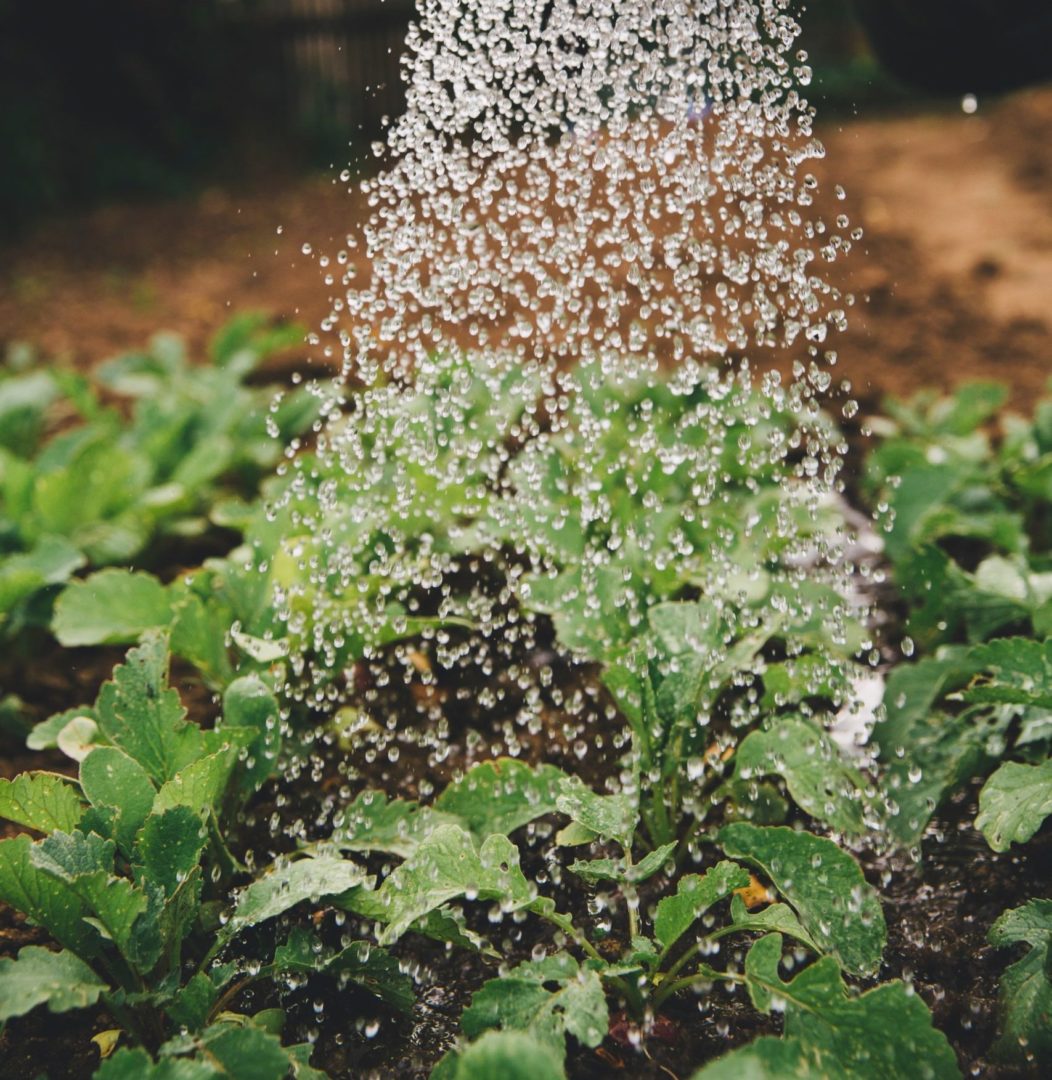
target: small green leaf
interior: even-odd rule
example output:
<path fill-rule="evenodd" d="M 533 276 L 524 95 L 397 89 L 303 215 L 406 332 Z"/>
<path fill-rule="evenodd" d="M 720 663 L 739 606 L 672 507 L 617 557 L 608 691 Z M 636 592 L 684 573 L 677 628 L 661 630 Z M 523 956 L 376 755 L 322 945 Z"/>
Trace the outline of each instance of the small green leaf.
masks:
<path fill-rule="evenodd" d="M 741 896 L 736 895 L 731 898 L 731 919 L 736 928 L 746 931 L 758 931 L 764 933 L 780 933 L 794 938 L 816 953 L 821 952 L 792 909 L 784 903 L 775 903 L 755 912 L 750 912 Z"/>
<path fill-rule="evenodd" d="M 530 766 L 511 758 L 482 762 L 470 769 L 463 778 L 449 785 L 435 801 L 435 810 L 458 816 L 469 830 L 482 840 L 492 833 L 509 834 L 517 828 L 556 810 L 559 793 L 566 774 L 551 765 Z"/>
<path fill-rule="evenodd" d="M 665 866 L 677 847 L 677 841 L 672 841 L 653 850 L 637 863 L 628 865 L 625 859 L 616 859 L 604 858 L 586 861 L 575 861 L 568 866 L 569 870 L 590 883 L 609 880 L 631 884 L 637 884 L 646 881 Z"/>
<path fill-rule="evenodd" d="M 162 785 L 155 798 L 152 809 L 155 814 L 177 806 L 188 807 L 202 817 L 217 809 L 220 804 L 236 760 L 232 749 L 226 749 L 199 759 L 184 767 L 171 779 Z"/>
<path fill-rule="evenodd" d="M 479 1040 L 456 1053 L 452 1071 L 443 1074 L 442 1080 L 500 1080 L 565 1080 L 565 1072 L 558 1054 L 546 1045 L 523 1033 L 508 1031 L 504 1032 L 488 1032 Z"/>
<path fill-rule="evenodd" d="M 80 898 L 62 881 L 34 865 L 33 856 L 36 847 L 25 834 L 0 841 L 0 899 L 23 913 L 34 923 L 47 929 L 55 940 L 81 957 L 90 959 L 98 953 L 100 945 L 99 934 L 84 921 L 85 907 Z"/>
<path fill-rule="evenodd" d="M 377 898 L 383 909 L 387 925 L 379 937 L 380 944 L 385 945 L 396 941 L 420 918 L 454 898 L 463 896 L 470 899 L 497 900 L 508 910 L 525 907 L 533 898 L 534 891 L 520 870 L 518 850 L 507 838 L 496 834 L 490 836 L 478 848 L 470 833 L 458 826 L 442 825 L 432 831 L 410 856 L 384 881 Z"/>
<path fill-rule="evenodd" d="M 161 629 L 168 626 L 172 618 L 171 603 L 166 587 L 150 574 L 111 568 L 102 570 L 81 581 L 74 582 L 64 590 L 56 602 L 52 630 L 61 644 L 67 647 L 109 644 L 133 644 L 147 631 Z"/>
<path fill-rule="evenodd" d="M 856 1077 L 860 1080 L 884 1080 L 888 1077 L 915 1075 L 917 1062 L 923 1062 L 927 1075 L 941 1080 L 960 1077 L 956 1057 L 944 1034 L 933 1027 L 930 1013 L 920 997 L 898 980 L 886 983 L 856 997 L 849 994 L 834 958 L 822 957 L 786 984 L 777 973 L 782 949 L 782 936 L 774 933 L 755 942 L 746 958 L 745 975 L 754 1004 L 763 1011 L 784 1010 L 786 1041 L 795 1040 L 809 1065 L 799 1075 Z M 796 1057 L 794 1050 L 786 1051 L 789 1062 Z"/>
<path fill-rule="evenodd" d="M 275 950 L 273 963 L 277 971 L 290 972 L 319 973 L 338 978 L 341 986 L 348 981 L 364 988 L 391 1006 L 403 1012 L 410 1013 L 415 1002 L 413 980 L 401 971 L 398 962 L 385 951 L 366 942 L 354 942 L 339 951 L 323 949 L 313 935 L 298 927 L 293 929 L 287 942 Z"/>
<path fill-rule="evenodd" d="M 1048 1059 L 1052 1052 L 1052 913 L 1052 899 L 1036 899 L 1002 914 L 990 930 L 988 938 L 992 945 L 1002 948 L 1022 942 L 1032 946 L 1024 957 L 1007 968 L 1001 978 L 999 999 L 1000 1005 L 1001 1034 L 995 1046 L 995 1054 L 999 1059 L 1024 1064 Z"/>
<path fill-rule="evenodd" d="M 723 860 L 703 875 L 686 875 L 679 880 L 676 893 L 659 901 L 654 921 L 654 934 L 665 950 L 669 949 L 694 923 L 701 915 L 715 904 L 730 895 L 736 889 L 748 886 L 750 879 L 749 872 L 735 863 Z"/>
<path fill-rule="evenodd" d="M 156 788 L 141 765 L 115 746 L 95 747 L 80 764 L 80 782 L 92 806 L 113 808 L 117 815 L 115 838 L 124 854 L 130 853 L 135 837 L 151 810 L 156 794 Z"/>
<path fill-rule="evenodd" d="M 738 821 L 722 828 L 718 837 L 727 855 L 747 861 L 759 867 L 795 910 L 803 925 L 820 949 L 838 959 L 846 971 L 861 976 L 873 975 L 878 970 L 886 938 L 886 926 L 877 893 L 866 881 L 856 861 L 832 841 L 786 827 L 761 827 Z"/>
<path fill-rule="evenodd" d="M 341 811 L 329 842 L 341 850 L 350 851 L 383 851 L 405 858 L 412 854 L 433 829 L 442 824 L 459 824 L 461 819 L 427 807 L 421 807 L 415 802 L 398 799 L 389 800 L 382 792 L 366 789 L 350 805 Z"/>
<path fill-rule="evenodd" d="M 986 782 L 980 792 L 979 801 L 980 812 L 975 823 L 994 851 L 1005 852 L 1014 843 L 1024 843 L 1036 834 L 1047 816 L 1052 813 L 1052 758 L 1037 765 L 1029 765 L 1012 762 L 1004 762 Z"/>
<path fill-rule="evenodd" d="M 135 847 L 136 862 L 141 869 L 141 882 L 155 883 L 163 888 L 166 896 L 170 898 L 198 864 L 207 839 L 199 814 L 188 806 L 177 805 L 147 816 L 138 836 Z"/>
<path fill-rule="evenodd" d="M 176 691 L 167 687 L 168 653 L 164 638 L 154 637 L 128 652 L 124 664 L 115 668 L 113 681 L 104 683 L 95 708 L 99 727 L 108 740 L 140 763 L 155 782 L 164 783 L 204 753 L 205 739 L 200 729 L 187 723 L 183 706 Z"/>
<path fill-rule="evenodd" d="M 561 1055 L 565 1052 L 565 1034 L 571 1034 L 584 1046 L 597 1047 L 606 1036 L 609 1024 L 608 1009 L 601 981 L 596 971 L 580 969 L 576 961 L 564 953 L 545 960 L 521 964 L 505 977 L 489 980 L 473 995 L 471 1004 L 462 1016 L 461 1025 L 466 1035 L 473 1038 L 490 1029 L 518 1030 L 526 1032 Z"/>
<path fill-rule="evenodd" d="M 245 929 L 277 916 L 305 900 L 318 901 L 323 897 L 336 896 L 358 886 L 367 885 L 371 879 L 361 867 L 351 861 L 332 856 L 323 855 L 280 864 L 274 867 L 240 893 L 233 913 L 222 934 L 223 941 L 229 940 Z"/>
<path fill-rule="evenodd" d="M 59 1013 L 92 1005 L 108 987 L 82 960 L 69 951 L 55 952 L 36 946 L 26 946 L 19 951 L 17 960 L 6 958 L 0 959 L 0 1023 L 25 1014 L 38 1005 L 46 1002 L 50 1012 Z"/>
<path fill-rule="evenodd" d="M 556 801 L 558 811 L 567 815 L 574 821 L 602 837 L 617 840 L 625 849 L 631 845 L 637 819 L 636 803 L 626 795 L 597 795 L 576 777 L 567 777 L 563 782 Z"/>
<path fill-rule="evenodd" d="M 69 831 L 76 827 L 82 817 L 85 807 L 75 785 L 64 776 L 45 772 L 21 773 L 12 780 L 0 779 L 0 817 L 42 832 Z"/>
<path fill-rule="evenodd" d="M 783 777 L 793 800 L 807 813 L 843 833 L 855 836 L 864 830 L 863 812 L 865 780 L 857 770 L 844 762 L 836 745 L 814 722 L 799 717 L 779 716 L 768 729 L 752 731 L 741 743 L 735 755 L 735 776 L 741 780 L 773 774 Z"/>

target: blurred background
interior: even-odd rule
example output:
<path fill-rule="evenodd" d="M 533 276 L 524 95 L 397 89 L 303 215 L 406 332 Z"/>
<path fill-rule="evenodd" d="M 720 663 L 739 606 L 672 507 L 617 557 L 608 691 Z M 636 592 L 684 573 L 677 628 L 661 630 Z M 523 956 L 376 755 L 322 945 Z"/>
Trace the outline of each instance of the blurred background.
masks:
<path fill-rule="evenodd" d="M 85 365 L 141 343 L 157 328 L 177 330 L 195 346 L 234 310 L 250 306 L 315 325 L 329 309 L 330 288 L 318 256 L 336 249 L 364 212 L 354 182 L 373 167 L 369 146 L 402 105 L 398 55 L 413 9 L 412 0 L 0 0 L 0 351 L 28 343 L 42 354 Z M 828 151 L 822 180 L 848 188 L 852 215 L 865 227 L 867 255 L 852 260 L 850 284 L 862 301 L 842 355 L 862 394 L 989 373 L 1013 380 L 1021 401 L 1045 384 L 1051 354 L 1047 310 L 1052 270 L 1052 4 L 1022 0 L 815 0 L 802 6 L 803 40 L 816 74 L 809 92 Z"/>

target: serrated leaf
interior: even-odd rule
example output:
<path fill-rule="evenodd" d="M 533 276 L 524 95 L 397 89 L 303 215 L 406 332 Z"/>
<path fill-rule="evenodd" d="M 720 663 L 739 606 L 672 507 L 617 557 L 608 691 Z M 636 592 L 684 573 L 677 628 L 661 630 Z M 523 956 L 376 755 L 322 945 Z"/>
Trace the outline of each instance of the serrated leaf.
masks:
<path fill-rule="evenodd" d="M 414 923 L 411 929 L 415 932 L 441 942 L 475 951 L 498 960 L 501 956 L 487 940 L 467 926 L 463 913 L 454 907 L 444 906 L 429 912 Z M 382 911 L 372 913 L 374 918 L 382 915 Z"/>
<path fill-rule="evenodd" d="M 478 848 L 470 833 L 456 825 L 442 825 L 431 832 L 408 858 L 384 881 L 377 898 L 383 909 L 387 925 L 379 936 L 380 945 L 390 944 L 403 935 L 417 919 L 457 897 L 498 901 L 509 911 L 524 907 L 533 899 L 533 890 L 520 870 L 518 850 L 507 838 L 496 834 L 490 836 Z"/>
<path fill-rule="evenodd" d="M 627 795 L 597 795 L 576 777 L 567 777 L 563 782 L 556 803 L 558 811 L 567 815 L 574 821 L 602 837 L 617 840 L 625 849 L 631 845 L 637 819 L 637 809 L 634 801 Z"/>
<path fill-rule="evenodd" d="M 35 866 L 32 857 L 34 846 L 26 834 L 0 841 L 0 899 L 24 914 L 34 923 L 47 929 L 57 942 L 82 957 L 90 959 L 98 953 L 101 943 L 98 933 L 84 922 L 85 907 L 79 897 L 63 882 Z"/>
<path fill-rule="evenodd" d="M 136 863 L 142 881 L 159 884 L 170 899 L 198 864 L 207 839 L 199 814 L 187 805 L 178 805 L 148 815 L 135 842 Z"/>
<path fill-rule="evenodd" d="M 960 1077 L 956 1057 L 944 1034 L 933 1027 L 931 1015 L 923 1001 L 899 980 L 886 983 L 856 997 L 849 994 L 835 959 L 823 956 L 787 983 L 777 974 L 782 950 L 782 935 L 772 934 L 755 942 L 746 958 L 745 975 L 754 1004 L 763 1011 L 784 1010 L 786 1040 L 797 1040 L 810 1062 L 809 1075 L 851 1076 L 863 1080 L 884 1080 L 888 1077 L 914 1075 L 918 1061 L 924 1063 L 926 1074 L 937 1080 Z"/>
<path fill-rule="evenodd" d="M 329 842 L 341 850 L 352 851 L 382 851 L 408 858 L 433 829 L 444 824 L 459 824 L 460 819 L 427 807 L 421 807 L 415 802 L 398 799 L 388 800 L 384 792 L 365 790 L 341 812 Z"/>
<path fill-rule="evenodd" d="M 194 1041 L 205 1050 L 207 1058 L 220 1066 L 221 1075 L 256 1080 L 287 1080 L 291 1064 L 288 1050 L 282 1046 L 279 1038 L 252 1025 L 216 1024 L 203 1031 Z M 166 1054 L 163 1045 L 160 1054 Z"/>
<path fill-rule="evenodd" d="M 570 1033 L 584 1046 L 597 1047 L 607 1034 L 610 1019 L 601 980 L 595 971 L 581 969 L 570 956 L 562 954 L 543 961 L 521 964 L 505 977 L 489 980 L 474 995 L 461 1020 L 461 1028 L 471 1039 L 494 1028 L 524 1031 L 561 1054 L 565 1052 L 565 1034 Z"/>
<path fill-rule="evenodd" d="M 76 827 L 82 817 L 85 807 L 74 783 L 67 778 L 58 774 L 42 772 L 20 774 L 12 780 L 0 779 L 0 817 L 44 833 L 56 830 L 69 831 Z"/>
<path fill-rule="evenodd" d="M 403 1012 L 411 1012 L 415 1001 L 413 980 L 401 971 L 398 962 L 385 951 L 366 942 L 355 942 L 338 951 L 322 948 L 314 935 L 298 927 L 293 929 L 286 943 L 275 950 L 273 963 L 275 970 L 325 974 L 337 978 L 341 985 L 348 981 L 364 988 L 391 1006 Z"/>
<path fill-rule="evenodd" d="M 767 730 L 754 730 L 740 743 L 735 755 L 735 775 L 740 781 L 773 774 L 782 777 L 793 800 L 807 813 L 843 833 L 855 836 L 864 830 L 863 812 L 865 780 L 857 770 L 845 762 L 833 740 L 813 722 L 799 717 L 779 716 Z"/>
<path fill-rule="evenodd" d="M 317 901 L 324 897 L 336 896 L 358 886 L 365 885 L 371 880 L 365 871 L 353 862 L 333 856 L 323 855 L 279 864 L 241 891 L 233 913 L 222 934 L 223 940 L 229 940 L 245 929 L 275 917 L 306 900 Z"/>
<path fill-rule="evenodd" d="M 118 748 L 106 746 L 93 749 L 82 761 L 80 767 L 80 780 L 84 792 L 93 806 L 113 808 L 116 812 L 115 837 L 123 853 L 129 854 L 136 835 L 150 812 L 156 795 L 156 788 L 141 765 Z"/>
<path fill-rule="evenodd" d="M 1052 899 L 1036 899 L 1002 914 L 990 930 L 988 939 L 992 945 L 1003 948 L 1023 941 L 1031 946 L 1023 958 L 1008 967 L 1002 975 L 999 989 L 1000 1037 L 995 1045 L 995 1056 L 1001 1060 L 1025 1063 L 1047 1059 L 1052 1051 Z"/>
<path fill-rule="evenodd" d="M 559 769 L 549 765 L 529 766 L 510 757 L 479 763 L 469 770 L 464 777 L 446 787 L 434 803 L 436 810 L 457 816 L 480 840 L 492 833 L 507 834 L 537 818 L 556 810 L 561 785 L 567 775 Z"/>
<path fill-rule="evenodd" d="M 67 647 L 109 644 L 133 644 L 147 631 L 162 629 L 171 622 L 171 602 L 167 589 L 158 579 L 149 574 L 110 568 L 102 570 L 68 586 L 56 601 L 52 629 L 59 642 Z"/>
<path fill-rule="evenodd" d="M 1014 843 L 1023 843 L 1034 836 L 1052 810 L 1052 758 L 1040 764 L 1032 765 L 1004 762 L 986 782 L 980 792 L 979 801 L 980 812 L 974 825 L 983 833 L 993 851 L 1004 852 Z"/>
<path fill-rule="evenodd" d="M 847 971 L 860 976 L 872 975 L 878 970 L 886 939 L 885 921 L 877 893 L 866 881 L 856 861 L 832 841 L 786 827 L 761 827 L 742 822 L 726 825 L 718 835 L 726 855 L 747 861 L 760 868 L 797 913 L 801 922 L 821 951 L 835 957 Z"/>
<path fill-rule="evenodd" d="M 113 681 L 104 683 L 95 706 L 99 727 L 108 740 L 140 763 L 154 781 L 162 784 L 204 754 L 205 740 L 200 729 L 187 723 L 184 709 L 177 692 L 167 686 L 168 652 L 164 638 L 154 637 L 128 652 L 125 663 L 115 669 Z"/>
<path fill-rule="evenodd" d="M 667 864 L 677 845 L 677 841 L 672 841 L 653 850 L 637 863 L 629 865 L 624 858 L 619 859 L 605 858 L 584 861 L 580 860 L 575 861 L 568 866 L 569 870 L 586 881 L 593 884 L 603 880 L 609 880 L 632 884 L 642 883 L 659 871 Z M 587 830 L 593 838 L 596 835 Z"/>
<path fill-rule="evenodd" d="M 147 1052 L 140 1048 L 123 1048 L 102 1062 L 94 1074 L 93 1080 L 216 1080 L 224 1075 L 206 1061 L 184 1058 L 163 1060 L 155 1064 Z"/>
<path fill-rule="evenodd" d="M 451 1062 L 452 1070 L 442 1074 L 442 1080 L 550 1080 L 565 1080 L 565 1072 L 558 1054 L 549 1047 L 521 1032 L 488 1032 L 478 1041 L 457 1052 Z"/>
<path fill-rule="evenodd" d="M 203 818 L 218 808 L 226 789 L 235 761 L 235 754 L 231 748 L 198 759 L 182 768 L 176 775 L 161 786 L 153 802 L 152 812 L 158 814 L 177 806 L 188 807 Z"/>
<path fill-rule="evenodd" d="M 32 849 L 30 856 L 35 867 L 66 885 L 80 900 L 86 910 L 84 920 L 97 929 L 105 939 L 110 940 L 131 963 L 141 971 L 147 971 L 153 967 L 161 948 L 160 935 L 151 919 L 138 926 L 137 922 L 150 906 L 149 896 L 125 878 L 116 877 L 113 872 L 115 844 L 98 836 L 75 831 L 69 834 L 58 832 L 52 833 Z"/>
<path fill-rule="evenodd" d="M 702 875 L 693 874 L 682 877 L 678 883 L 676 893 L 659 901 L 654 920 L 654 935 L 665 950 L 669 949 L 694 923 L 703 913 L 737 889 L 748 886 L 750 880 L 749 873 L 736 863 L 724 860 Z"/>
<path fill-rule="evenodd" d="M 792 909 L 784 903 L 775 903 L 755 912 L 750 912 L 741 896 L 735 894 L 731 900 L 731 915 L 732 923 L 741 930 L 769 933 L 780 933 L 792 937 L 817 953 L 821 952 Z"/>
<path fill-rule="evenodd" d="M 17 960 L 6 958 L 0 959 L 0 1023 L 25 1014 L 38 1005 L 47 1003 L 50 1012 L 59 1013 L 92 1005 L 108 987 L 85 963 L 70 951 L 55 952 L 36 946 L 26 946 L 19 951 Z"/>

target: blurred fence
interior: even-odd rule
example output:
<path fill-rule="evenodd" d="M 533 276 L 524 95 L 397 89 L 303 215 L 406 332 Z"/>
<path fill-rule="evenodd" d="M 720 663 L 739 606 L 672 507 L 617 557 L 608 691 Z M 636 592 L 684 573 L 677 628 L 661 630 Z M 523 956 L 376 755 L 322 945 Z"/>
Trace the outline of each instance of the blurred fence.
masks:
<path fill-rule="evenodd" d="M 273 76 L 278 82 L 279 118 L 294 130 L 319 134 L 338 133 L 371 136 L 381 131 L 384 120 L 400 113 L 404 99 L 399 72 L 399 60 L 407 28 L 416 8 L 412 0 L 259 0 L 237 3 L 216 0 L 228 21 L 230 34 L 243 34 L 252 44 L 253 56 L 271 58 Z"/>

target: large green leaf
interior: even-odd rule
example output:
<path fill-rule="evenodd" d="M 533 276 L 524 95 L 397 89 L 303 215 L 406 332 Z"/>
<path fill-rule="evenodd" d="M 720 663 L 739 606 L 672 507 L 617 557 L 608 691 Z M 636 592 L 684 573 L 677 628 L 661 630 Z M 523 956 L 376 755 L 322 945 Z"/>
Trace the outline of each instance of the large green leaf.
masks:
<path fill-rule="evenodd" d="M 278 864 L 243 890 L 238 897 L 234 911 L 222 934 L 223 940 L 229 940 L 245 929 L 277 916 L 306 900 L 316 902 L 325 897 L 336 896 L 356 887 L 369 884 L 370 878 L 362 868 L 349 860 L 329 855 L 321 855 Z"/>
<path fill-rule="evenodd" d="M 115 669 L 113 681 L 103 684 L 96 706 L 98 726 L 108 740 L 139 762 L 155 782 L 163 783 L 203 755 L 206 741 L 200 729 L 187 723 L 178 693 L 167 686 L 168 652 L 164 638 L 154 636 L 128 652 L 125 663 Z"/>
<path fill-rule="evenodd" d="M 856 861 L 832 841 L 786 827 L 761 827 L 738 821 L 720 830 L 719 839 L 727 855 L 750 862 L 760 868 L 797 913 L 802 924 L 821 950 L 836 958 L 847 971 L 862 976 L 874 975 L 878 969 L 886 940 L 886 926 L 877 893 L 866 881 Z"/>
<path fill-rule="evenodd" d="M 76 827 L 82 817 L 85 807 L 74 783 L 61 775 L 45 772 L 21 773 L 12 780 L 0 779 L 0 817 L 44 833 L 56 830 L 69 831 Z"/>
<path fill-rule="evenodd" d="M 185 805 L 177 805 L 148 815 L 139 833 L 135 848 L 136 860 L 142 882 L 160 885 L 168 898 L 172 897 L 197 865 L 207 840 L 207 832 L 197 811 Z"/>
<path fill-rule="evenodd" d="M 81 957 L 90 959 L 98 953 L 101 942 L 98 932 L 84 921 L 85 906 L 79 896 L 62 881 L 34 865 L 33 858 L 34 846 L 26 834 L 0 841 L 0 899 L 22 912 L 34 923 L 47 929 L 55 940 Z"/>
<path fill-rule="evenodd" d="M 337 978 L 341 986 L 346 982 L 351 982 L 366 989 L 388 1004 L 406 1013 L 411 1012 L 415 1001 L 412 978 L 401 971 L 398 961 L 384 950 L 361 941 L 352 943 L 338 951 L 325 948 L 309 931 L 297 926 L 291 933 L 286 943 L 275 950 L 273 964 L 276 971 L 325 974 Z"/>
<path fill-rule="evenodd" d="M 822 951 L 805 929 L 796 914 L 786 903 L 774 903 L 755 912 L 749 911 L 741 895 L 734 895 L 731 900 L 730 912 L 733 925 L 739 929 L 747 931 L 757 931 L 765 934 L 776 932 L 792 937 L 818 954 Z"/>
<path fill-rule="evenodd" d="M 800 717 L 780 716 L 766 729 L 753 731 L 741 742 L 735 755 L 735 776 L 741 780 L 773 774 L 782 776 L 793 800 L 807 813 L 842 833 L 856 835 L 864 831 L 865 781 L 859 771 L 844 761 L 835 743 L 815 722 Z"/>
<path fill-rule="evenodd" d="M 28 946 L 20 949 L 17 960 L 6 958 L 0 959 L 0 1023 L 25 1014 L 38 1005 L 46 1002 L 50 1011 L 56 1013 L 91 1006 L 108 987 L 85 963 L 70 951 L 55 952 L 36 946 Z"/>
<path fill-rule="evenodd" d="M 460 818 L 426 807 L 422 807 L 416 802 L 397 799 L 388 800 L 383 792 L 367 789 L 338 814 L 332 836 L 328 842 L 345 851 L 381 851 L 407 858 L 435 827 L 445 824 L 460 824 Z"/>
<path fill-rule="evenodd" d="M 222 1072 L 206 1060 L 185 1058 L 170 1058 L 154 1063 L 144 1048 L 119 1048 L 111 1057 L 102 1061 L 92 1080 L 219 1080 L 223 1077 L 231 1077 L 230 1073 Z"/>
<path fill-rule="evenodd" d="M 416 849 L 384 882 L 377 897 L 386 925 L 379 938 L 381 944 L 389 944 L 397 940 L 420 918 L 454 898 L 460 897 L 501 902 L 503 909 L 509 911 L 525 907 L 533 898 L 535 892 L 520 870 L 518 849 L 505 837 L 494 833 L 478 847 L 472 835 L 457 825 L 442 825 L 431 832 Z"/>
<path fill-rule="evenodd" d="M 146 573 L 111 568 L 100 571 L 67 587 L 56 602 L 52 629 L 59 642 L 68 647 L 108 644 L 130 644 L 138 641 L 145 631 L 166 628 L 172 620 L 171 600 L 167 589 L 158 579 Z"/>
<path fill-rule="evenodd" d="M 154 801 L 153 812 L 158 813 L 175 806 L 188 807 L 203 817 L 218 809 L 227 786 L 236 758 L 234 751 L 230 748 L 199 758 L 183 768 L 160 788 Z"/>
<path fill-rule="evenodd" d="M 1023 843 L 1032 838 L 1052 811 L 1052 758 L 1037 765 L 1031 765 L 1008 762 L 1003 763 L 984 784 L 979 796 L 980 811 L 975 823 L 994 851 L 1005 852 L 1014 843 Z"/>
<path fill-rule="evenodd" d="M 156 788 L 143 767 L 136 761 L 117 747 L 101 746 L 91 750 L 80 764 L 80 780 L 84 791 L 92 805 L 97 808 L 110 807 L 116 812 L 115 838 L 124 853 L 129 854 L 135 837 L 151 810 L 156 796 Z"/>
<path fill-rule="evenodd" d="M 462 1031 L 471 1039 L 490 1029 L 517 1030 L 527 1032 L 538 1041 L 550 1046 L 561 1055 L 565 1050 L 565 1034 L 572 1034 L 583 1046 L 594 1047 L 600 1044 L 607 1033 L 609 1022 L 607 1005 L 601 981 L 596 971 L 581 969 L 573 958 L 565 954 L 557 954 L 542 961 L 521 964 L 504 977 L 489 980 L 474 995 L 461 1020 Z"/>
<path fill-rule="evenodd" d="M 600 836 L 615 840 L 624 848 L 630 848 L 638 815 L 635 801 L 626 795 L 597 795 L 576 777 L 567 777 L 563 782 L 556 801 L 558 811 L 568 815 L 571 819 Z"/>
<path fill-rule="evenodd" d="M 834 958 L 824 956 L 787 983 L 777 973 L 782 953 L 782 935 L 774 933 L 755 942 L 746 958 L 745 977 L 753 1003 L 763 1011 L 783 1010 L 786 1041 L 794 1040 L 811 1065 L 809 1075 L 879 1080 L 889 1077 L 916 1075 L 918 1063 L 923 1063 L 925 1074 L 936 1080 L 960 1077 L 955 1055 L 945 1036 L 932 1026 L 931 1015 L 923 1001 L 900 981 L 887 982 L 861 995 L 850 996 Z M 787 1063 L 794 1067 L 795 1051 L 786 1050 Z M 763 1050 L 763 1057 L 769 1060 L 770 1049 Z"/>
<path fill-rule="evenodd" d="M 988 703 L 1005 703 L 1035 706 L 1047 709 L 1052 708 L 1052 638 L 1042 642 L 1026 638 L 1015 637 L 999 639 L 973 649 L 970 656 L 978 670 L 993 672 L 993 677 L 975 682 L 964 691 L 965 700 Z"/>
<path fill-rule="evenodd" d="M 1030 948 L 1024 957 L 1007 968 L 1002 977 L 1000 987 L 1001 1035 L 994 1049 L 1001 1059 L 1023 1063 L 1039 1062 L 1052 1056 L 1052 930 L 1052 899 L 1036 899 L 1002 914 L 989 932 L 989 943 L 1002 948 L 1021 943 L 1029 944 Z"/>
<path fill-rule="evenodd" d="M 559 791 L 566 774 L 553 766 L 543 765 L 532 767 L 510 757 L 479 763 L 468 771 L 464 777 L 445 788 L 434 803 L 436 810 L 457 816 L 480 840 L 492 833 L 507 834 L 541 816 L 556 811 Z"/>
<path fill-rule="evenodd" d="M 704 912 L 739 888 L 748 886 L 750 879 L 749 872 L 735 863 L 724 860 L 701 875 L 692 874 L 686 875 L 679 880 L 676 893 L 659 901 L 654 920 L 654 935 L 666 951 L 685 933 Z"/>
<path fill-rule="evenodd" d="M 46 586 L 64 583 L 88 561 L 80 550 L 63 537 L 43 536 L 30 551 L 0 558 L 0 624 L 15 606 Z"/>
<path fill-rule="evenodd" d="M 438 1080 L 565 1080 L 565 1071 L 557 1053 L 545 1044 L 524 1033 L 513 1031 L 488 1033 L 441 1063 L 441 1073 L 437 1069 L 433 1076 Z"/>

